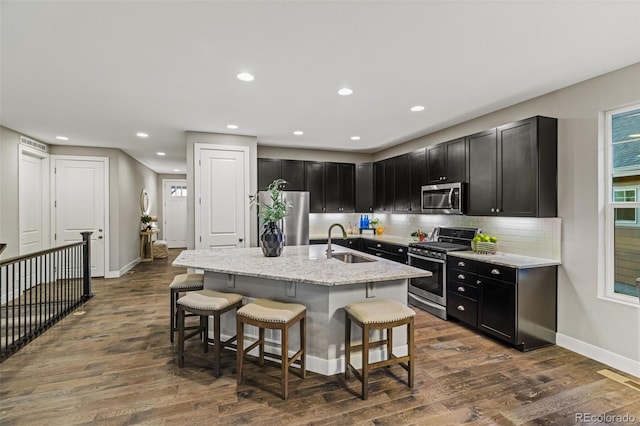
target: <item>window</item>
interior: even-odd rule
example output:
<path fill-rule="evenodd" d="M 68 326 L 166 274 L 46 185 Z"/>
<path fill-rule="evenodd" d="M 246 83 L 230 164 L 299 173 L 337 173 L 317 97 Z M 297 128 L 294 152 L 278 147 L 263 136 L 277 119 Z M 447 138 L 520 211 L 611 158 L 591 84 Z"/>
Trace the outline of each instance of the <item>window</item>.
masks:
<path fill-rule="evenodd" d="M 187 187 L 185 186 L 178 186 L 172 185 L 170 191 L 171 197 L 187 197 Z"/>
<path fill-rule="evenodd" d="M 640 209 L 640 201 L 637 196 L 640 189 L 640 103 L 632 106 L 607 112 L 605 116 L 606 127 L 605 138 L 605 173 L 607 190 L 603 193 L 608 194 L 605 203 L 605 285 L 604 294 L 606 298 L 627 302 L 638 305 L 638 290 L 635 284 L 640 275 L 640 225 L 637 220 Z"/>

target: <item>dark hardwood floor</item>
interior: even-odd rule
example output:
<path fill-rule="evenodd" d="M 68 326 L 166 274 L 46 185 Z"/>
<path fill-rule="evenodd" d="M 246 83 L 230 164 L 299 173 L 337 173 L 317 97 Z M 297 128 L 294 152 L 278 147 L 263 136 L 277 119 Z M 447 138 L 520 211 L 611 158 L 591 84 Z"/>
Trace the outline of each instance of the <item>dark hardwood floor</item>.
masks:
<path fill-rule="evenodd" d="M 185 367 L 178 369 L 174 349 L 169 342 L 169 283 L 174 275 L 185 271 L 171 266 L 171 261 L 180 251 L 171 249 L 169 258 L 141 264 L 120 279 L 93 280 L 95 297 L 0 365 L 0 425 L 124 425 L 128 424 L 291 425 L 307 424 L 328 425 L 455 425 L 468 423 L 481 425 L 536 424 L 577 424 L 581 413 L 635 416 L 635 421 L 640 423 L 640 391 L 599 374 L 602 369 L 614 370 L 595 361 L 556 346 L 525 353 L 514 350 L 452 322 L 445 322 L 418 310 L 416 337 L 417 364 L 415 389 L 406 388 L 406 373 L 399 366 L 374 371 L 370 380 L 370 396 L 366 402 L 358 398 L 359 382 L 353 377 L 346 383 L 342 375 L 326 377 L 311 372 L 304 380 L 292 374 L 289 400 L 280 400 L 276 368 L 261 369 L 249 362 L 247 376 L 241 387 L 236 384 L 234 355 L 228 352 L 223 358 L 223 375 L 216 380 L 210 362 L 213 352 L 204 355 L 193 339 L 187 343 Z M 609 416 L 599 424 L 624 424 Z M 637 379 L 616 371 L 633 380 Z"/>

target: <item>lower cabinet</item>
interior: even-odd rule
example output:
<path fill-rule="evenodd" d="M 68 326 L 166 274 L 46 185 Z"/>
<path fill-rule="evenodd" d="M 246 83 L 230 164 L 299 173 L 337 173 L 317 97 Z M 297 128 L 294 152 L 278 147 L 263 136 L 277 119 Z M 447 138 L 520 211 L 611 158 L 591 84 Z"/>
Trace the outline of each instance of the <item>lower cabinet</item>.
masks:
<path fill-rule="evenodd" d="M 407 247 L 402 245 L 379 241 L 363 238 L 361 244 L 361 251 L 386 259 L 406 264 L 408 262 Z"/>
<path fill-rule="evenodd" d="M 557 266 L 550 266 L 535 268 L 519 269 L 472 260 L 450 257 L 447 272 L 447 315 L 524 351 L 555 344 L 557 307 Z"/>

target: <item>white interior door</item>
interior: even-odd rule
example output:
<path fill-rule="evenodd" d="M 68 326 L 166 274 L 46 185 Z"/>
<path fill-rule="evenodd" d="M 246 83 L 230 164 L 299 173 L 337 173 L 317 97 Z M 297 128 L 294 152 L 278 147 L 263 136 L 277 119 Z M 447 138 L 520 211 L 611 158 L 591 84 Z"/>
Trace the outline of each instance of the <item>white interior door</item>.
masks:
<path fill-rule="evenodd" d="M 46 154 L 32 151 L 30 149 L 21 147 L 20 152 L 19 175 L 19 210 L 20 254 L 33 253 L 49 247 L 49 217 L 48 210 L 49 196 L 49 170 L 48 165 L 49 159 Z"/>
<path fill-rule="evenodd" d="M 162 227 L 163 237 L 169 248 L 180 248 L 187 247 L 187 184 L 185 179 L 177 179 L 173 180 L 165 179 L 163 183 L 163 222 Z"/>
<path fill-rule="evenodd" d="M 105 229 L 106 215 L 105 197 L 108 180 L 106 173 L 108 166 L 106 159 L 91 160 L 77 157 L 77 159 L 55 158 L 54 165 L 55 193 L 54 197 L 55 219 L 55 245 L 61 245 L 82 240 L 81 231 L 92 231 L 91 240 L 91 277 L 105 276 Z"/>
<path fill-rule="evenodd" d="M 245 242 L 249 232 L 248 214 L 249 210 L 248 199 L 248 150 L 243 147 L 231 147 L 223 149 L 198 149 L 199 156 L 196 160 L 199 164 L 199 169 L 196 173 L 196 247 L 200 248 L 221 247 L 245 247 Z"/>

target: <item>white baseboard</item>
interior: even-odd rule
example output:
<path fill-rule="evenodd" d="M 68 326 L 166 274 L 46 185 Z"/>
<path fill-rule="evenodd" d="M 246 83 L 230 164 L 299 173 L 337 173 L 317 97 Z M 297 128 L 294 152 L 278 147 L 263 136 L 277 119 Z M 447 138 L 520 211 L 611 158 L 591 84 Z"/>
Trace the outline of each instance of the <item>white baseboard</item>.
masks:
<path fill-rule="evenodd" d="M 640 378 L 640 361 L 634 360 L 617 354 L 557 332 L 556 339 L 556 344 L 562 347 L 610 366 L 624 372 Z"/>
<path fill-rule="evenodd" d="M 140 263 L 141 259 L 140 257 L 139 257 L 134 260 L 128 264 L 126 265 L 118 271 L 109 271 L 105 274 L 105 278 L 118 278 L 122 276 L 127 272 Z"/>

